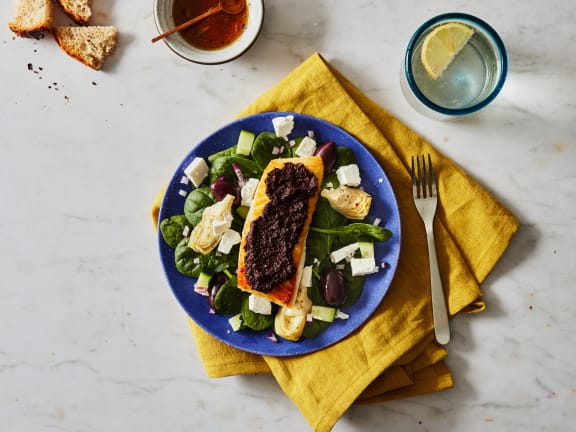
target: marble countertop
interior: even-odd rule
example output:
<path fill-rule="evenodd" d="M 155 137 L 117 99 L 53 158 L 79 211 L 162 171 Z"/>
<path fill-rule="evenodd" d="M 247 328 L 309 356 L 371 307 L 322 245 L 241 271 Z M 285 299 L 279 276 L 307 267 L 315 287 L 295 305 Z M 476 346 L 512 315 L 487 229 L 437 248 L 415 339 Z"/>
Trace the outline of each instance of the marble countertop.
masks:
<path fill-rule="evenodd" d="M 199 360 L 184 314 L 169 291 L 160 266 L 149 208 L 158 189 L 192 145 L 232 119 L 239 111 L 317 50 L 365 92 L 461 165 L 514 212 L 523 223 L 509 249 L 483 285 L 489 309 L 478 317 L 456 317 L 447 362 L 453 373 L 456 387 L 443 392 L 379 405 L 352 407 L 336 425 L 334 431 L 518 431 L 569 431 L 576 423 L 576 284 L 576 61 L 574 56 L 576 8 L 566 0 L 397 2 L 267 1 L 263 34 L 249 52 L 229 65 L 203 66 L 183 61 L 163 45 L 149 43 L 156 33 L 151 1 L 93 0 L 94 24 L 114 24 L 120 31 L 119 50 L 98 73 L 64 55 L 49 36 L 41 41 L 15 38 L 4 24 L 0 30 L 0 205 L 0 420 L 4 431 L 269 431 L 310 430 L 304 418 L 269 375 L 208 379 Z M 449 10 L 476 14 L 493 25 L 505 40 L 510 60 L 509 79 L 497 100 L 481 114 L 456 123 L 432 121 L 415 112 L 402 98 L 398 77 L 403 51 L 412 32 L 429 17 Z M 7 23 L 13 13 L 10 0 L 0 6 L 0 22 Z"/>

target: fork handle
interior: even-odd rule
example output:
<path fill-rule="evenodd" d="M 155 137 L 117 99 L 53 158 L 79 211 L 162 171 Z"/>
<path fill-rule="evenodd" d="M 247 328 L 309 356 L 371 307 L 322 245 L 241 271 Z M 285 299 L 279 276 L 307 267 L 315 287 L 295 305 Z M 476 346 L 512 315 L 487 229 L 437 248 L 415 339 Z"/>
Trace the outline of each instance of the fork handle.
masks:
<path fill-rule="evenodd" d="M 432 227 L 426 227 L 427 239 L 429 255 L 429 260 L 431 280 L 431 293 L 433 314 L 434 328 L 436 341 L 440 344 L 445 345 L 450 341 L 450 333 L 449 320 L 446 303 L 438 266 L 434 235 Z"/>

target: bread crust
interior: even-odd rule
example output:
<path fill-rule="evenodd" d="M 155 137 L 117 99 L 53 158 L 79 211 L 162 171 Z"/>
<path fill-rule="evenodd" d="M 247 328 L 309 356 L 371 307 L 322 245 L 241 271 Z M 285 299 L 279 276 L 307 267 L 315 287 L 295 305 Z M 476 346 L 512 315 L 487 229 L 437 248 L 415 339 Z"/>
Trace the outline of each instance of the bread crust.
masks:
<path fill-rule="evenodd" d="M 117 29 L 113 26 L 97 26 L 71 27 L 57 26 L 53 28 L 54 36 L 59 46 L 70 56 L 76 59 L 94 70 L 100 70 L 103 66 L 106 58 L 114 53 L 117 45 Z"/>
<path fill-rule="evenodd" d="M 13 18 L 8 24 L 10 30 L 19 36 L 24 37 L 31 37 L 37 39 L 42 39 L 45 35 L 45 33 L 50 31 L 52 27 L 53 11 L 52 0 L 19 0 L 16 5 Z"/>
<path fill-rule="evenodd" d="M 88 24 L 92 14 L 91 5 L 91 0 L 57 0 L 62 10 L 69 16 L 77 23 L 81 25 L 86 25 Z"/>

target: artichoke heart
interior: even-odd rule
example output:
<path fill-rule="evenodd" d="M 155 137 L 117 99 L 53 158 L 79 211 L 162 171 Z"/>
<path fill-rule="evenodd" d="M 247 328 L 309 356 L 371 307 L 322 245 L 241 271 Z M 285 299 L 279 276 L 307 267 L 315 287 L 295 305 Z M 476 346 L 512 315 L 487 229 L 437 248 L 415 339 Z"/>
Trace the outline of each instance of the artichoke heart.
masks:
<path fill-rule="evenodd" d="M 292 341 L 298 341 L 304 330 L 307 320 L 307 316 L 312 307 L 312 302 L 308 296 L 308 288 L 300 283 L 305 262 L 305 251 L 298 267 L 298 275 L 297 277 L 298 287 L 294 296 L 289 306 L 284 306 L 280 308 L 275 317 L 274 325 L 275 333 L 284 339 Z"/>
<path fill-rule="evenodd" d="M 277 335 L 287 340 L 296 341 L 300 338 L 302 334 L 307 321 L 307 315 L 313 305 L 307 295 L 307 288 L 300 285 L 294 304 L 290 307 L 284 307 L 280 308 L 275 317 L 275 331 Z"/>
<path fill-rule="evenodd" d="M 216 225 L 220 226 L 230 224 L 233 218 L 230 212 L 235 198 L 231 195 L 227 195 L 224 199 L 204 209 L 201 220 L 193 229 L 188 244 L 194 251 L 204 254 L 210 253 L 218 244 L 224 233 L 225 229 L 214 230 Z"/>
<path fill-rule="evenodd" d="M 333 209 L 350 219 L 357 220 L 362 220 L 368 215 L 371 205 L 372 197 L 367 193 L 361 189 L 357 188 L 352 188 L 341 184 L 337 189 L 325 189 L 321 191 L 321 196 L 327 199 Z"/>

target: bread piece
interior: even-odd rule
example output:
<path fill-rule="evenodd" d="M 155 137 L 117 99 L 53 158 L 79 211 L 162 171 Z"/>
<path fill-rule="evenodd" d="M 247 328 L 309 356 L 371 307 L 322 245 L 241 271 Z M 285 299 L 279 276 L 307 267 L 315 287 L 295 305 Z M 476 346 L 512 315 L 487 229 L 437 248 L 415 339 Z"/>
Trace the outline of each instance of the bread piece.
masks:
<path fill-rule="evenodd" d="M 56 26 L 53 30 L 56 40 L 59 45 L 67 54 L 88 66 L 96 70 L 101 69 L 104 63 L 106 57 L 114 53 L 117 43 L 117 29 L 113 26 L 97 26 L 75 27 Z"/>
<path fill-rule="evenodd" d="M 265 298 L 281 306 L 290 306 L 298 285 L 302 267 L 300 264 L 304 256 L 306 239 L 318 199 L 318 195 L 324 172 L 322 158 L 318 156 L 297 158 L 273 159 L 264 170 L 244 225 L 240 247 L 237 277 L 238 287 L 243 290 Z M 277 182 L 277 197 L 271 198 L 267 192 L 267 179 L 275 169 L 283 169 L 290 164 L 304 166 L 311 176 L 316 178 L 315 190 L 311 186 L 307 192 L 311 192 L 307 200 L 307 207 L 294 205 L 291 210 L 278 207 L 273 203 L 290 202 L 290 198 L 285 198 L 283 189 L 288 182 Z M 282 227 L 302 216 L 303 223 L 301 231 L 289 234 L 295 241 L 294 247 L 290 250 L 283 241 L 281 232 L 282 228 L 271 228 L 261 223 L 265 213 L 276 223 L 271 226 Z M 297 184 L 313 185 L 312 181 L 304 182 L 300 177 Z M 287 214 L 297 208 L 302 209 L 304 213 Z M 273 268 L 270 262 L 283 263 L 280 267 Z M 255 271 L 251 273 L 250 262 L 254 263 Z M 250 235 L 255 235 L 258 240 L 250 239 Z M 265 281 L 260 288 L 254 285 Z M 267 205 L 272 202 L 271 209 L 266 210 Z M 292 274 L 285 269 L 292 269 Z M 255 276 L 256 272 L 263 274 Z"/>
<path fill-rule="evenodd" d="M 64 11 L 64 12 L 70 16 L 73 20 L 79 24 L 84 25 L 88 24 L 89 21 L 92 14 L 91 5 L 91 0 L 57 0 Z"/>
<path fill-rule="evenodd" d="M 8 24 L 9 28 L 15 33 L 24 37 L 33 37 L 37 39 L 44 37 L 45 32 L 51 30 L 53 15 L 52 0 L 17 0 L 13 19 Z"/>

